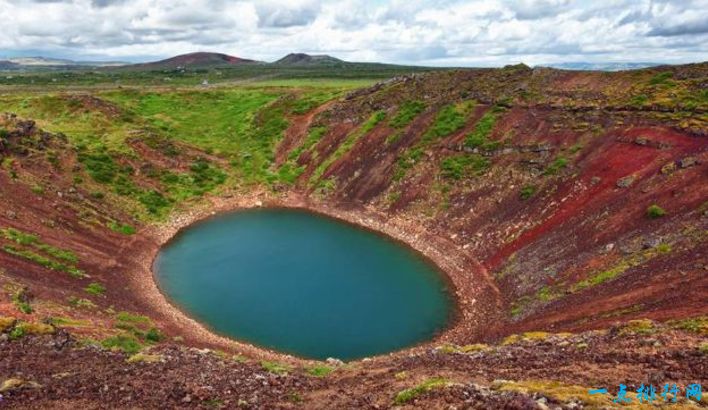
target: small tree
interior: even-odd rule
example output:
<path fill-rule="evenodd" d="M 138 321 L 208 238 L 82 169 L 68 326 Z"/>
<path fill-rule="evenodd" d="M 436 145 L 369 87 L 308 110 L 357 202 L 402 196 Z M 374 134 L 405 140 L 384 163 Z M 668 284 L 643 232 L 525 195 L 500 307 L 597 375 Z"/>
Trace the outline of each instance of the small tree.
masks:
<path fill-rule="evenodd" d="M 662 208 L 655 204 L 651 204 L 648 208 L 647 207 L 646 214 L 649 218 L 654 219 L 662 217 L 666 215 L 666 211 Z"/>

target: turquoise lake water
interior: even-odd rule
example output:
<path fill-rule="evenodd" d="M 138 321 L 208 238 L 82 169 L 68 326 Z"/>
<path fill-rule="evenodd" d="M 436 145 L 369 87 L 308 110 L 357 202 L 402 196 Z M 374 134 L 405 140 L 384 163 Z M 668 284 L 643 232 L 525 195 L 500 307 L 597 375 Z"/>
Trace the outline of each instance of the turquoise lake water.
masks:
<path fill-rule="evenodd" d="M 176 306 L 217 333 L 260 346 L 306 358 L 323 359 L 330 357 L 348 360 L 394 351 L 432 338 L 447 325 L 453 310 L 453 302 L 445 282 L 436 268 L 412 250 L 388 238 L 330 218 L 299 210 L 281 209 L 257 209 L 224 214 L 196 224 L 183 231 L 161 250 L 155 262 L 155 276 L 160 288 Z"/>

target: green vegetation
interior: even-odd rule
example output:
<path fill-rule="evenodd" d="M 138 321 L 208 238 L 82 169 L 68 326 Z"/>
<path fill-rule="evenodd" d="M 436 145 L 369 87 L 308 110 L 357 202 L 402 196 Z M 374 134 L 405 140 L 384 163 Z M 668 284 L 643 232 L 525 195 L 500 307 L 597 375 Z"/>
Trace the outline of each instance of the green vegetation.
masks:
<path fill-rule="evenodd" d="M 312 110 L 328 101 L 333 99 L 340 95 L 342 91 L 329 89 L 330 90 L 320 90 L 306 94 L 297 99 L 294 103 L 291 112 L 294 114 L 302 115 Z"/>
<path fill-rule="evenodd" d="M 646 213 L 647 217 L 651 219 L 656 219 L 662 217 L 666 215 L 666 211 L 662 208 L 655 204 L 652 204 L 647 208 Z"/>
<path fill-rule="evenodd" d="M 520 197 L 522 200 L 526 200 L 530 198 L 536 194 L 537 190 L 536 186 L 532 185 L 526 185 L 521 189 L 520 193 Z"/>
<path fill-rule="evenodd" d="M 586 386 L 570 385 L 551 380 L 534 380 L 512 381 L 501 380 L 494 383 L 491 387 L 495 390 L 503 392 L 539 393 L 547 396 L 552 397 L 561 402 L 567 402 L 580 400 L 591 408 L 611 408 L 617 405 L 612 402 L 612 397 L 608 395 L 588 394 L 589 388 Z"/>
<path fill-rule="evenodd" d="M 118 335 L 107 338 L 101 344 L 106 348 L 120 350 L 130 354 L 134 354 L 141 350 L 144 346 L 160 342 L 164 337 L 160 331 L 156 328 L 148 317 L 123 311 L 117 313 L 115 317 L 116 321 L 115 328 L 122 330 Z"/>
<path fill-rule="evenodd" d="M 84 276 L 84 273 L 78 269 L 53 260 L 26 249 L 18 249 L 8 245 L 2 247 L 3 251 L 9 254 L 20 257 L 38 264 L 46 268 L 51 270 L 67 272 L 74 277 L 80 278 Z"/>
<path fill-rule="evenodd" d="M 635 320 L 630 320 L 624 325 L 620 331 L 620 334 L 624 335 L 627 334 L 634 334 L 649 335 L 655 333 L 657 330 L 654 325 L 653 321 L 649 319 L 639 319 Z"/>
<path fill-rule="evenodd" d="M 109 337 L 103 340 L 100 344 L 106 349 L 122 351 L 128 354 L 136 354 L 143 348 L 143 344 L 140 343 L 136 338 L 129 335 L 124 334 L 120 334 L 120 335 Z"/>
<path fill-rule="evenodd" d="M 457 104 L 444 106 L 438 113 L 433 123 L 423 136 L 423 140 L 427 142 L 447 136 L 464 127 L 468 117 L 475 105 L 475 101 L 468 101 Z"/>
<path fill-rule="evenodd" d="M 130 312 L 121 311 L 116 314 L 116 320 L 120 322 L 133 323 L 146 324 L 151 323 L 150 319 L 146 316 L 129 313 Z"/>
<path fill-rule="evenodd" d="M 106 289 L 103 285 L 99 283 L 95 282 L 91 283 L 84 289 L 87 293 L 98 296 L 102 295 L 105 293 Z"/>
<path fill-rule="evenodd" d="M 112 231 L 120 233 L 126 235 L 131 235 L 135 234 L 136 230 L 133 226 L 125 224 L 121 224 L 117 222 L 111 222 L 107 225 Z"/>
<path fill-rule="evenodd" d="M 542 302 L 548 302 L 556 299 L 562 296 L 561 295 L 561 294 L 557 292 L 552 288 L 547 286 L 545 286 L 539 290 L 536 295 L 537 299 Z"/>
<path fill-rule="evenodd" d="M 289 364 L 280 363 L 272 361 L 267 361 L 263 360 L 265 361 L 261 361 L 261 367 L 268 372 L 280 375 L 286 374 L 292 371 L 292 366 L 288 365 Z"/>
<path fill-rule="evenodd" d="M 74 171 L 73 178 L 92 192 L 91 196 L 99 200 L 107 198 L 140 220 L 162 219 L 178 204 L 212 191 L 225 184 L 234 185 L 293 183 L 303 170 L 292 162 L 276 172 L 272 168 L 275 147 L 287 128 L 289 116 L 305 113 L 361 83 L 320 80 L 305 80 L 276 86 L 255 84 L 220 89 L 142 91 L 134 89 L 118 89 L 99 91 L 88 97 L 71 94 L 41 94 L 33 95 L 13 94 L 6 99 L 6 109 L 23 117 L 32 118 L 45 130 L 66 135 L 70 145 L 75 146 L 82 168 Z M 180 165 L 167 167 L 159 161 L 146 160 L 142 152 L 145 146 L 175 161 Z M 326 131 L 322 128 L 315 129 L 300 151 L 310 148 Z M 109 222 L 109 228 L 129 236 L 134 229 L 116 222 Z M 193 147 L 205 152 L 209 157 L 193 158 Z M 186 161 L 193 161 L 185 171 L 182 164 Z M 147 73 L 133 73 L 136 79 Z M 91 180 L 81 177 L 84 171 Z M 74 78 L 72 72 L 65 79 Z"/>
<path fill-rule="evenodd" d="M 319 364 L 304 368 L 309 375 L 316 377 L 326 377 L 336 369 L 333 367 L 322 364 Z"/>
<path fill-rule="evenodd" d="M 438 112 L 435 119 L 430 127 L 423 136 L 419 142 L 399 156 L 393 176 L 394 181 L 400 180 L 404 177 L 408 170 L 415 166 L 418 161 L 423 155 L 426 148 L 435 141 L 440 138 L 445 137 L 464 127 L 468 117 L 475 105 L 475 101 L 467 101 L 456 104 L 445 106 Z"/>
<path fill-rule="evenodd" d="M 126 360 L 127 363 L 155 363 L 160 361 L 163 359 L 161 355 L 155 354 L 135 353 Z"/>
<path fill-rule="evenodd" d="M 52 325 L 43 323 L 31 322 L 17 321 L 14 328 L 11 330 L 9 335 L 11 339 L 18 339 L 27 335 L 40 335 L 53 334 L 56 330 Z"/>
<path fill-rule="evenodd" d="M 543 174 L 548 176 L 555 175 L 562 169 L 566 168 L 568 164 L 568 160 L 563 156 L 559 156 L 549 165 L 548 165 Z"/>
<path fill-rule="evenodd" d="M 221 66 L 212 68 L 188 68 L 184 70 L 171 69 L 148 70 L 135 70 L 125 69 L 111 70 L 13 73 L 13 75 L 0 77 L 0 85 L 29 85 L 60 89 L 68 85 L 74 86 L 113 85 L 117 84 L 133 86 L 199 86 L 205 78 L 210 84 L 229 83 L 237 83 L 244 88 L 285 87 L 305 87 L 326 90 L 333 89 L 340 91 L 369 86 L 380 80 L 414 72 L 424 72 L 442 69 L 362 63 L 346 65 L 344 70 L 341 66 L 286 66 L 269 64 Z"/>
<path fill-rule="evenodd" d="M 396 395 L 394 399 L 394 404 L 398 405 L 402 405 L 407 403 L 421 395 L 430 391 L 448 386 L 450 383 L 445 378 L 439 377 L 435 377 L 426 380 L 420 384 L 414 387 L 403 390 Z"/>
<path fill-rule="evenodd" d="M 307 151 L 319 141 L 326 132 L 328 128 L 321 126 L 316 127 L 309 128 L 308 135 L 301 145 L 289 153 L 288 159 L 291 161 L 296 161 L 300 156 L 303 152 Z"/>
<path fill-rule="evenodd" d="M 67 299 L 70 306 L 77 308 L 86 309 L 91 309 L 96 307 L 96 305 L 91 301 L 87 299 L 83 298 L 78 298 L 73 296 Z"/>
<path fill-rule="evenodd" d="M 700 316 L 681 320 L 670 321 L 669 324 L 671 327 L 679 329 L 700 335 L 708 336 L 708 316 Z"/>
<path fill-rule="evenodd" d="M 21 288 L 12 294 L 12 299 L 11 297 L 13 303 L 21 313 L 28 314 L 32 313 L 33 310 L 29 302 L 29 297 L 25 288 Z"/>
<path fill-rule="evenodd" d="M 394 128 L 403 128 L 409 124 L 416 116 L 424 111 L 426 107 L 422 101 L 407 101 L 402 103 L 398 111 L 394 117 L 389 121 L 389 125 Z"/>
<path fill-rule="evenodd" d="M 499 115 L 506 110 L 500 106 L 496 106 L 489 110 L 488 110 L 476 124 L 474 130 L 467 135 L 464 142 L 465 146 L 471 148 L 479 148 L 486 151 L 492 150 L 498 147 L 499 143 L 497 142 L 489 142 L 488 138 L 492 131 Z"/>
<path fill-rule="evenodd" d="M 575 284 L 570 287 L 570 292 L 575 292 L 604 283 L 615 278 L 634 266 L 637 266 L 660 255 L 671 252 L 671 245 L 667 243 L 661 243 L 653 248 L 646 249 L 641 252 L 619 260 L 616 264 L 608 269 L 600 271 L 586 279 Z"/>
<path fill-rule="evenodd" d="M 318 126 L 309 129 L 308 135 L 301 145 L 290 152 L 288 156 L 288 160 L 278 169 L 278 179 L 282 182 L 289 185 L 293 185 L 297 179 L 305 170 L 304 166 L 298 166 L 297 161 L 303 152 L 309 151 L 322 137 L 326 133 L 327 129 L 326 127 Z"/>
<path fill-rule="evenodd" d="M 339 146 L 334 153 L 327 158 L 323 160 L 314 172 L 310 179 L 310 185 L 316 184 L 320 188 L 324 187 L 325 182 L 320 179 L 324 173 L 331 165 L 348 152 L 356 143 L 360 138 L 368 133 L 377 125 L 387 117 L 385 111 L 377 111 L 372 114 L 367 121 L 363 123 L 360 127 L 349 134 L 344 141 Z"/>
<path fill-rule="evenodd" d="M 657 74 L 650 79 L 649 84 L 655 86 L 659 85 L 664 86 L 673 86 L 676 84 L 671 80 L 673 77 L 673 72 L 663 72 Z"/>
<path fill-rule="evenodd" d="M 445 158 L 441 163 L 441 172 L 444 177 L 458 180 L 464 177 L 464 176 L 475 175 L 479 176 L 484 174 L 488 169 L 490 165 L 490 160 L 478 154 L 464 154 Z"/>

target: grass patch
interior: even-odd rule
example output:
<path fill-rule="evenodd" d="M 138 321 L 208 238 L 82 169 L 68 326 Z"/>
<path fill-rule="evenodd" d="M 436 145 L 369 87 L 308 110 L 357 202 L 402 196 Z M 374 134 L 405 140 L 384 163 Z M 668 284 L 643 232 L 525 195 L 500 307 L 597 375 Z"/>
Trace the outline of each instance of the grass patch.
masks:
<path fill-rule="evenodd" d="M 121 351 L 128 354 L 136 354 L 144 347 L 143 344 L 138 341 L 138 339 L 133 336 L 126 334 L 121 334 L 119 335 L 110 337 L 103 340 L 101 344 L 104 348 L 115 351 Z"/>
<path fill-rule="evenodd" d="M 151 320 L 146 316 L 129 313 L 130 312 L 121 311 L 116 314 L 116 320 L 123 322 L 131 323 L 146 324 L 150 324 Z"/>
<path fill-rule="evenodd" d="M 636 320 L 630 320 L 624 325 L 620 331 L 620 334 L 624 335 L 631 334 L 649 335 L 655 333 L 657 330 L 654 325 L 653 321 L 649 319 L 638 319 Z"/>
<path fill-rule="evenodd" d="M 559 298 L 562 294 L 553 288 L 548 286 L 545 286 L 537 292 L 536 297 L 539 301 L 544 302 L 548 302 Z"/>
<path fill-rule="evenodd" d="M 301 145 L 289 153 L 288 158 L 291 161 L 297 161 L 297 160 L 303 152 L 307 151 L 318 142 L 327 131 L 327 127 L 319 126 L 310 128 L 307 136 Z"/>
<path fill-rule="evenodd" d="M 38 235 L 22 232 L 13 228 L 0 229 L 0 236 L 21 246 L 20 248 L 8 245 L 3 246 L 2 250 L 12 255 L 21 257 L 41 265 L 51 270 L 67 272 L 75 277 L 83 277 L 84 273 L 73 265 L 79 262 L 77 255 L 71 251 L 55 247 L 42 242 Z M 42 254 L 37 253 L 32 250 L 26 249 L 30 246 L 36 250 L 40 250 Z"/>
<path fill-rule="evenodd" d="M 394 128 L 400 129 L 406 126 L 418 115 L 424 111 L 426 107 L 424 102 L 420 101 L 414 100 L 416 101 L 407 101 L 400 105 L 400 107 L 398 111 L 389 122 L 389 125 Z"/>
<path fill-rule="evenodd" d="M 473 175 L 481 176 L 488 170 L 491 164 L 490 160 L 478 154 L 464 154 L 445 158 L 441 163 L 441 173 L 443 177 L 449 178 L 457 180 L 462 179 L 464 176 Z"/>
<path fill-rule="evenodd" d="M 112 231 L 123 234 L 124 235 L 132 235 L 136 233 L 136 229 L 133 226 L 125 224 L 121 224 L 117 222 L 111 222 L 107 225 Z"/>
<path fill-rule="evenodd" d="M 572 400 L 577 399 L 591 406 L 599 408 L 614 407 L 612 400 L 611 395 L 591 395 L 587 392 L 590 390 L 586 387 L 574 385 L 569 385 L 555 381 L 543 380 L 526 380 L 522 381 L 503 381 L 492 384 L 493 389 L 504 392 L 518 392 L 527 394 L 532 393 L 540 393 L 554 398 L 562 402 L 568 402 Z"/>
<path fill-rule="evenodd" d="M 348 152 L 355 145 L 359 138 L 365 135 L 381 122 L 385 119 L 386 115 L 385 111 L 377 111 L 371 115 L 369 119 L 356 130 L 349 134 L 346 138 L 343 143 L 341 143 L 334 153 L 324 160 L 321 163 L 314 172 L 310 180 L 311 185 L 322 182 L 321 178 L 324 173 L 331 165 Z"/>
<path fill-rule="evenodd" d="M 80 278 L 84 276 L 84 273 L 78 269 L 50 259 L 29 250 L 17 249 L 11 246 L 5 245 L 1 249 L 9 254 L 20 257 L 38 264 L 50 270 L 68 272 L 72 277 Z"/>
<path fill-rule="evenodd" d="M 326 377 L 336 369 L 333 367 L 321 364 L 305 367 L 306 373 L 312 376 L 317 377 Z"/>
<path fill-rule="evenodd" d="M 283 375 L 288 373 L 292 371 L 292 366 L 288 365 L 289 364 L 280 363 L 272 361 L 267 361 L 263 360 L 265 361 L 261 361 L 261 367 L 265 370 L 271 373 L 279 375 Z"/>
<path fill-rule="evenodd" d="M 504 111 L 504 107 L 495 106 L 484 114 L 477 123 L 474 129 L 465 138 L 464 145 L 469 148 L 479 148 L 483 150 L 490 150 L 496 148 L 498 144 L 489 142 L 488 138 L 492 131 L 496 123 L 499 114 Z"/>
<path fill-rule="evenodd" d="M 393 180 L 396 181 L 403 179 L 409 169 L 413 168 L 424 153 L 426 148 L 437 139 L 447 136 L 460 129 L 464 126 L 470 113 L 475 105 L 475 101 L 467 101 L 456 104 L 445 106 L 439 111 L 430 127 L 424 134 L 420 141 L 412 147 L 401 154 L 396 163 L 396 167 L 393 174 Z"/>
<path fill-rule="evenodd" d="M 708 316 L 700 316 L 696 317 L 687 319 L 671 321 L 667 323 L 673 328 L 680 329 L 689 332 L 694 333 L 699 335 L 708 336 Z"/>
<path fill-rule="evenodd" d="M 88 293 L 93 295 L 100 296 L 104 294 L 106 290 L 106 289 L 102 284 L 94 282 L 95 283 L 90 283 L 84 290 Z"/>
<path fill-rule="evenodd" d="M 400 391 L 394 398 L 394 404 L 398 405 L 402 405 L 410 402 L 423 394 L 436 389 L 447 387 L 450 383 L 447 379 L 440 377 L 434 377 L 426 380 L 417 386 Z"/>
<path fill-rule="evenodd" d="M 470 113 L 475 105 L 475 101 L 467 101 L 457 104 L 444 106 L 437 114 L 434 121 L 431 126 L 426 132 L 423 137 L 423 141 L 427 142 L 447 136 L 461 129 L 465 124 Z"/>

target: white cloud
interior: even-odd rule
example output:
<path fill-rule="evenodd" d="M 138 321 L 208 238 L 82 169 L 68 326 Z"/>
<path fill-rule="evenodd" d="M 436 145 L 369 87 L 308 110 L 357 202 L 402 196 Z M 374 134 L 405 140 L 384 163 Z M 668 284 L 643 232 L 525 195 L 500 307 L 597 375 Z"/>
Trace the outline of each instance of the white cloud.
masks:
<path fill-rule="evenodd" d="M 616 0 L 612 2 L 594 2 L 578 0 L 450 0 L 436 1 L 414 0 L 341 0 L 0 0 L 0 55 L 43 54 L 73 58 L 148 59 L 199 50 L 209 50 L 269 61 L 291 52 L 329 53 L 344 59 L 432 65 L 499 65 L 523 61 L 531 64 L 566 61 L 636 61 L 681 62 L 708 60 L 708 0 Z"/>

